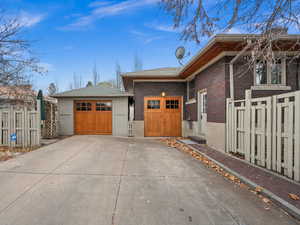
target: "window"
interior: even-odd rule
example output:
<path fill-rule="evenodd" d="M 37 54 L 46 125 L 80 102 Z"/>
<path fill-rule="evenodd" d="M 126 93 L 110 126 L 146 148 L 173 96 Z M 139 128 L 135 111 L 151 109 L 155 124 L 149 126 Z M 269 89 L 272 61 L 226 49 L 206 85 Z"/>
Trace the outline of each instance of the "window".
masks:
<path fill-rule="evenodd" d="M 160 100 L 148 100 L 147 105 L 147 109 L 160 109 Z"/>
<path fill-rule="evenodd" d="M 254 74 L 255 85 L 286 85 L 285 82 L 285 59 L 280 58 L 276 58 L 273 62 L 269 62 L 263 61 L 258 60 L 255 65 Z"/>
<path fill-rule="evenodd" d="M 112 103 L 110 102 L 96 102 L 96 111 L 112 111 Z"/>
<path fill-rule="evenodd" d="M 166 109 L 178 109 L 179 107 L 179 100 L 166 100 Z"/>
<path fill-rule="evenodd" d="M 271 65 L 271 83 L 274 84 L 281 84 L 282 82 L 282 66 L 281 59 L 276 59 Z"/>
<path fill-rule="evenodd" d="M 76 110 L 79 111 L 91 111 L 91 103 L 87 102 L 78 102 L 80 103 L 76 103 Z"/>

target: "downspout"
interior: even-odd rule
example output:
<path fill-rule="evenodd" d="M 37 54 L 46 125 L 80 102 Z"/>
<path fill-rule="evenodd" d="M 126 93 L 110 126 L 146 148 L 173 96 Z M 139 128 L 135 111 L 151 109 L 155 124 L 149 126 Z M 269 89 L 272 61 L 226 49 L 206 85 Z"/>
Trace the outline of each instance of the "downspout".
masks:
<path fill-rule="evenodd" d="M 233 65 L 241 55 L 245 53 L 245 50 L 246 52 L 252 43 L 251 40 L 248 40 L 247 43 L 247 45 L 230 61 L 229 65 L 230 81 L 230 99 L 233 100 L 234 100 L 234 82 Z"/>

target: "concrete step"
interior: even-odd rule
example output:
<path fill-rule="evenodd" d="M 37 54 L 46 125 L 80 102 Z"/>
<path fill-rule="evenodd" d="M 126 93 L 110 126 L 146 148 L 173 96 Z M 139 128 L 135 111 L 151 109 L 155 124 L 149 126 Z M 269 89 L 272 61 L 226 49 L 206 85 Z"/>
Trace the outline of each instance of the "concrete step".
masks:
<path fill-rule="evenodd" d="M 200 144 L 206 144 L 206 139 L 198 136 L 189 136 L 187 137 L 191 139 L 191 140 Z"/>

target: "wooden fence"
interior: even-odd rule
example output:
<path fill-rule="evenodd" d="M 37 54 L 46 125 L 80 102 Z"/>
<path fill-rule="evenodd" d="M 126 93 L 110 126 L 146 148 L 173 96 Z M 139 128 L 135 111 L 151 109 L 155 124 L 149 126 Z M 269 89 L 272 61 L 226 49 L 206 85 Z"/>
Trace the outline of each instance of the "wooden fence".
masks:
<path fill-rule="evenodd" d="M 0 146 L 17 147 L 32 147 L 40 145 L 40 103 L 38 100 L 37 107 L 38 110 L 28 110 L 25 106 L 24 108 L 15 110 L 14 108 L 4 109 L 0 109 Z"/>
<path fill-rule="evenodd" d="M 300 182 L 300 91 L 293 92 L 269 97 L 259 98 L 251 98 L 251 92 L 247 89 L 245 100 L 238 100 L 234 101 L 227 99 L 226 131 L 227 135 L 226 142 L 226 151 L 244 156 L 247 161 L 257 165 L 279 173 Z"/>

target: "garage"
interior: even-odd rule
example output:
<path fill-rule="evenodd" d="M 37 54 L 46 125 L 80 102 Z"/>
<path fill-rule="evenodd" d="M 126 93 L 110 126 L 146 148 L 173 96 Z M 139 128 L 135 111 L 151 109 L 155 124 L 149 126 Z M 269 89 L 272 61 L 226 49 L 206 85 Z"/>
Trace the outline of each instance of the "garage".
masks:
<path fill-rule="evenodd" d="M 128 119 L 129 109 L 128 102 L 132 94 L 120 90 L 120 89 L 99 85 L 100 86 L 95 86 L 71 90 L 54 95 L 53 97 L 57 98 L 58 102 L 59 135 L 103 135 L 124 136 L 128 136 Z"/>
<path fill-rule="evenodd" d="M 81 100 L 82 101 L 75 101 L 74 104 L 75 115 L 74 120 L 75 134 L 84 135 L 93 134 L 112 135 L 112 101 Z"/>
<path fill-rule="evenodd" d="M 181 102 L 182 97 L 161 97 L 158 96 L 154 97 L 144 97 L 144 130 L 145 136 L 152 137 L 177 137 L 181 136 L 182 128 L 182 100 Z"/>

